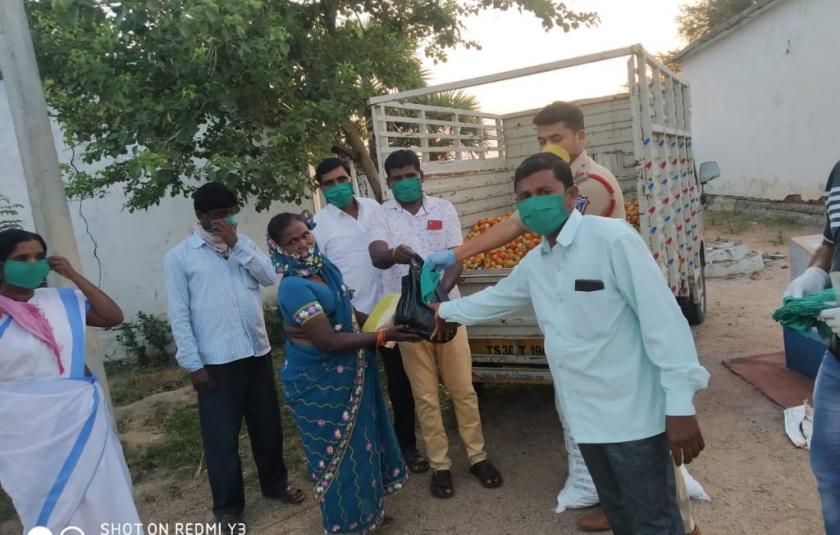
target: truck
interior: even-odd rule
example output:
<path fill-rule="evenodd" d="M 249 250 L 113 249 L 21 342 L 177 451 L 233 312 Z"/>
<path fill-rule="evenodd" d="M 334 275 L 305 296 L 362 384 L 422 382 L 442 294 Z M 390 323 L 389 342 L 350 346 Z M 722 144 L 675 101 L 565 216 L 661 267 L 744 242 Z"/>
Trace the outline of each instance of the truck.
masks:
<path fill-rule="evenodd" d="M 632 46 L 459 81 L 371 97 L 369 103 L 380 176 L 385 176 L 383 163 L 388 154 L 404 148 L 418 152 L 425 176 L 424 192 L 453 202 L 465 230 L 479 220 L 512 212 L 515 202 L 512 175 L 519 163 L 539 150 L 533 118 L 539 108 L 501 114 L 431 105 L 429 95 L 502 82 L 590 64 L 627 58 L 627 90 L 606 96 L 574 101 L 584 111 L 587 153 L 614 173 L 628 202 L 638 204 L 638 227 L 690 324 L 699 324 L 706 314 L 705 264 L 702 219 L 702 185 L 720 174 L 715 162 L 706 162 L 696 169 L 692 147 L 689 86 L 639 44 Z M 505 318 L 468 327 L 475 383 L 551 383 L 543 341 L 532 307 Z M 510 269 L 466 270 L 458 282 L 462 295 L 468 295 L 494 284 L 510 273 Z"/>

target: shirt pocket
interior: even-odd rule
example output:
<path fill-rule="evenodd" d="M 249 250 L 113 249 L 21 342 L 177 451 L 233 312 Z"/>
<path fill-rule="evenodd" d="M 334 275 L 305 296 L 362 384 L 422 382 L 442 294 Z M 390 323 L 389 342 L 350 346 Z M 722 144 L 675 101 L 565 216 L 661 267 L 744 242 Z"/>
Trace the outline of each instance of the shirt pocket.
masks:
<path fill-rule="evenodd" d="M 615 289 L 609 287 L 608 283 L 595 277 L 587 277 L 570 281 L 563 293 L 562 298 L 565 304 L 564 310 L 569 330 L 569 335 L 578 339 L 592 341 L 597 338 L 611 336 L 612 326 L 621 305 L 621 301 Z"/>
<path fill-rule="evenodd" d="M 447 236 L 445 229 L 442 227 L 439 229 L 431 229 L 425 228 L 421 231 L 423 238 L 423 245 L 430 250 L 429 252 L 439 251 L 447 248 L 446 236 Z"/>

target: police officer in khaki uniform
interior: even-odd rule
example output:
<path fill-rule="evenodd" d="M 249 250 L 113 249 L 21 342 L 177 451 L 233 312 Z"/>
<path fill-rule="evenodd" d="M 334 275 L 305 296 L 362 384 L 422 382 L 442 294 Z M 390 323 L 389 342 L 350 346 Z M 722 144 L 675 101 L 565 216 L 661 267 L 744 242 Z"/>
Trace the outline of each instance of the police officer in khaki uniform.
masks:
<path fill-rule="evenodd" d="M 579 193 L 577 208 L 582 214 L 625 219 L 624 197 L 619 183 L 611 171 L 595 162 L 585 151 L 584 115 L 580 107 L 572 103 L 557 101 L 545 107 L 533 117 L 533 122 L 537 128 L 538 143 L 542 151 L 551 152 L 569 162 Z M 526 232 L 519 215 L 516 211 L 512 216 L 492 227 L 474 239 L 450 250 L 436 252 L 426 258 L 426 262 L 436 270 L 444 269 L 478 254 L 489 251 L 513 241 Z M 699 529 L 695 524 L 692 516 L 690 503 L 680 471 L 676 469 L 678 501 L 685 525 L 685 533 L 692 535 L 700 535 Z M 604 511 L 599 511 L 582 517 L 578 521 L 578 527 L 585 531 L 606 531 L 611 528 Z"/>
<path fill-rule="evenodd" d="M 579 192 L 577 208 L 582 214 L 625 219 L 624 197 L 618 181 L 610 171 L 593 160 L 585 150 L 584 116 L 582 110 L 575 104 L 558 101 L 548 105 L 534 116 L 533 121 L 536 126 L 540 150 L 554 153 L 569 163 Z M 517 211 L 509 218 L 494 226 L 478 237 L 452 250 L 436 252 L 426 260 L 437 269 L 443 269 L 473 256 L 502 246 L 514 240 L 526 232 Z"/>

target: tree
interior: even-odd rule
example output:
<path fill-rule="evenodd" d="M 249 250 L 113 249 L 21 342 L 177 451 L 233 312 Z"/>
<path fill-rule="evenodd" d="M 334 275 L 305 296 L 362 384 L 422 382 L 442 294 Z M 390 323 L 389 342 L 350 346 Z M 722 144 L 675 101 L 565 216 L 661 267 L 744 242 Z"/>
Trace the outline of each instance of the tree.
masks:
<path fill-rule="evenodd" d="M 680 14 L 677 18 L 680 34 L 686 40 L 691 43 L 703 37 L 713 29 L 725 23 L 738 14 L 755 4 L 756 0 L 699 0 L 692 4 L 685 4 L 680 7 Z"/>
<path fill-rule="evenodd" d="M 438 61 L 445 61 L 447 49 L 457 46 L 478 47 L 463 37 L 464 20 L 486 9 L 516 9 L 534 14 L 547 31 L 557 26 L 566 31 L 597 22 L 595 13 L 575 12 L 552 0 L 315 0 L 304 2 L 289 0 L 28 0 L 31 25 L 48 103 L 55 110 L 67 143 L 80 148 L 80 158 L 87 163 L 116 159 L 97 172 L 81 172 L 66 167 L 69 194 L 77 197 L 104 195 L 109 187 L 122 185 L 129 210 L 148 208 L 167 195 L 188 194 L 199 180 L 219 180 L 235 188 L 243 198 L 255 198 L 257 209 L 265 209 L 273 201 L 298 202 L 310 193 L 305 167 L 335 143 L 348 142 L 376 191 L 379 187 L 376 170 L 364 143 L 365 97 L 423 84 L 417 50 Z"/>
<path fill-rule="evenodd" d="M 11 201 L 6 195 L 0 194 L 0 232 L 9 229 L 20 229 L 22 221 L 19 218 L 19 212 L 23 207 L 19 204 L 11 202 Z"/>
<path fill-rule="evenodd" d="M 665 52 L 661 52 L 654 54 L 657 60 L 658 60 L 671 70 L 674 73 L 678 75 L 681 73 L 681 65 L 677 62 L 673 60 L 674 56 L 679 53 L 683 49 L 677 48 Z"/>

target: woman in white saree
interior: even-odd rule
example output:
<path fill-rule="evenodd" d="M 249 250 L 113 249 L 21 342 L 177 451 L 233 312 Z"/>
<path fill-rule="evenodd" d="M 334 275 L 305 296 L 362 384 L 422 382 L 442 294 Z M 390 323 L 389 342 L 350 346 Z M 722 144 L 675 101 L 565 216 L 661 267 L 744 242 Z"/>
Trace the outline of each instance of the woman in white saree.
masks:
<path fill-rule="evenodd" d="M 103 525 L 140 522 L 132 496 L 131 480 L 103 391 L 84 363 L 85 326 L 109 327 L 122 323 L 123 315 L 120 309 L 108 296 L 79 274 L 64 257 L 47 257 L 45 241 L 36 234 L 20 230 L 0 231 L 0 486 L 11 497 L 26 534 L 35 526 L 44 526 L 56 534 L 71 526 L 89 534 L 102 532 Z M 78 288 L 39 288 L 50 270 L 70 280 Z"/>

